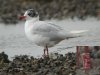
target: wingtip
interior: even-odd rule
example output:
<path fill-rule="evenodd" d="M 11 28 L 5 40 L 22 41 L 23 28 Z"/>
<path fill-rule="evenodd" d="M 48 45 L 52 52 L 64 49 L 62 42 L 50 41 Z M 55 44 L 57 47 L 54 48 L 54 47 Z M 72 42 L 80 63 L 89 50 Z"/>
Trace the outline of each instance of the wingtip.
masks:
<path fill-rule="evenodd" d="M 70 33 L 74 33 L 78 34 L 79 33 L 88 32 L 90 30 L 78 30 L 74 31 L 70 31 Z"/>

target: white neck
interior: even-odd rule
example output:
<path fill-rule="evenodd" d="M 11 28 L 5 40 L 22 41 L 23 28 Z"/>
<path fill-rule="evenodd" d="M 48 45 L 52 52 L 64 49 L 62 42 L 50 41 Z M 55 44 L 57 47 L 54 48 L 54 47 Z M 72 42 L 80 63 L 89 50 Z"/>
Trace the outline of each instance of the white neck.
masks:
<path fill-rule="evenodd" d="M 27 19 L 26 22 L 34 22 L 39 21 L 39 16 L 38 16 L 35 18 Z"/>
<path fill-rule="evenodd" d="M 25 25 L 25 31 L 30 30 L 30 27 L 34 25 L 35 22 L 39 21 L 39 15 L 38 17 L 29 19 L 26 20 Z"/>

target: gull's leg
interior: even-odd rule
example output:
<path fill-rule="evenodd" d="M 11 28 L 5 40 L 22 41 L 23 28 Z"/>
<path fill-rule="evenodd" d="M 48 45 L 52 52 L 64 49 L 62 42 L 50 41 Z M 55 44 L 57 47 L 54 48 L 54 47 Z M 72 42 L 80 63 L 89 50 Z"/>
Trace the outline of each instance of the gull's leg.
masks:
<path fill-rule="evenodd" d="M 44 48 L 44 57 L 47 56 L 49 56 L 48 48 L 47 44 Z"/>
<path fill-rule="evenodd" d="M 47 44 L 46 46 L 47 56 L 49 55 L 48 48 Z"/>
<path fill-rule="evenodd" d="M 45 51 L 47 50 L 44 48 L 44 56 L 43 54 L 44 58 L 46 55 Z"/>
<path fill-rule="evenodd" d="M 44 48 L 44 56 L 43 54 L 44 57 L 49 56 L 48 48 L 47 44 Z"/>

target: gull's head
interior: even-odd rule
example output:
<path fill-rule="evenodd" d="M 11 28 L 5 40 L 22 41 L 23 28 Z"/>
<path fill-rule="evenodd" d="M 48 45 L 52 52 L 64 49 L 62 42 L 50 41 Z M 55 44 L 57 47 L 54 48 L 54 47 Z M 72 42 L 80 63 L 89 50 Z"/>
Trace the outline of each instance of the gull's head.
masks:
<path fill-rule="evenodd" d="M 37 11 L 33 9 L 28 9 L 23 16 L 20 16 L 20 19 L 32 20 L 36 20 L 39 19 L 39 15 Z"/>

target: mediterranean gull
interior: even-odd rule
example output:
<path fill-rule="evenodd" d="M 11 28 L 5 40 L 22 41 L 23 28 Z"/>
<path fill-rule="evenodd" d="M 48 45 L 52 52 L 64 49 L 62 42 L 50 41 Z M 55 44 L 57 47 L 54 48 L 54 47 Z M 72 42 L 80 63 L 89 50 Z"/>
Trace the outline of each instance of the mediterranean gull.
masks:
<path fill-rule="evenodd" d="M 51 23 L 44 21 L 40 21 L 39 19 L 39 15 L 37 11 L 33 9 L 29 9 L 25 12 L 24 16 L 20 16 L 20 19 L 26 19 L 25 26 L 25 33 L 28 38 L 37 45 L 40 46 L 44 47 L 44 53 L 46 56 L 45 51 L 47 51 L 47 56 L 48 54 L 48 47 L 52 47 L 57 44 L 63 40 L 73 38 L 79 37 L 80 36 L 76 34 L 81 33 L 85 31 L 80 32 L 82 31 L 77 32 L 73 33 L 75 32 L 66 32 L 60 27 L 52 23 Z"/>

